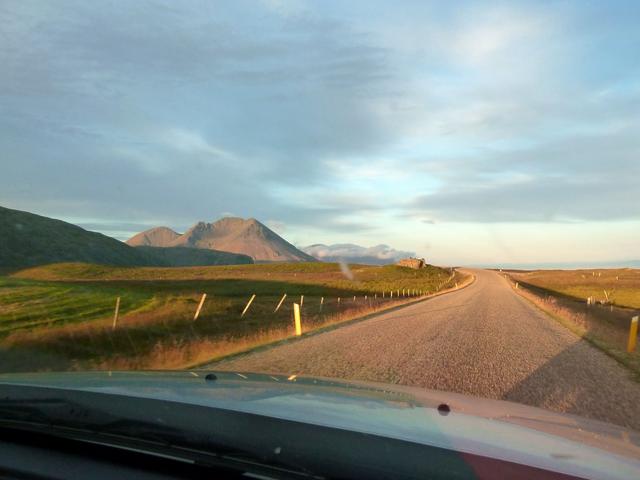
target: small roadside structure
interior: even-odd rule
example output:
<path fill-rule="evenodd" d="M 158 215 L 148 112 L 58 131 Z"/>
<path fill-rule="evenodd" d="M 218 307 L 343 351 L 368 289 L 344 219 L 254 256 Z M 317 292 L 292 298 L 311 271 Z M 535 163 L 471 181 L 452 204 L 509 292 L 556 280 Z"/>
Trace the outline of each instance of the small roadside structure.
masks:
<path fill-rule="evenodd" d="M 424 258 L 417 258 L 409 257 L 411 258 L 400 259 L 395 265 L 416 269 L 420 269 L 425 267 L 426 263 Z"/>

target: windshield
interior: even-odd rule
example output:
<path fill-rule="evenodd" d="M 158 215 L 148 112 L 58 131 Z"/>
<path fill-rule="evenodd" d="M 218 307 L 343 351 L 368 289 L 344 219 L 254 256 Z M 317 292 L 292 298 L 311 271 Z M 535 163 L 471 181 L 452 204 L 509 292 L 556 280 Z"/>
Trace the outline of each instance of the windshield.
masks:
<path fill-rule="evenodd" d="M 373 382 L 508 401 L 640 430 L 640 350 L 636 347 L 640 309 L 640 55 L 639 5 L 635 2 L 424 2 L 192 1 L 84 2 L 6 1 L 0 4 L 0 370 L 4 373 L 105 370 L 204 370 L 281 375 L 290 381 L 307 376 Z"/>

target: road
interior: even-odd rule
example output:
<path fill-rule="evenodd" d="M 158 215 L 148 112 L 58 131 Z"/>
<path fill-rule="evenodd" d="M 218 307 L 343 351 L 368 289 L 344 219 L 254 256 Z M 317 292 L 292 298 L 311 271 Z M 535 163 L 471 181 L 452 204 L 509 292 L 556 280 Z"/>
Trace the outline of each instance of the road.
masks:
<path fill-rule="evenodd" d="M 359 322 L 272 348 L 209 365 L 213 369 L 311 375 L 392 383 L 513 401 L 561 412 L 567 412 L 610 422 L 640 430 L 640 384 L 632 380 L 629 372 L 614 360 L 578 337 L 514 292 L 504 278 L 495 272 L 472 269 L 477 281 L 466 288 L 421 302 Z"/>

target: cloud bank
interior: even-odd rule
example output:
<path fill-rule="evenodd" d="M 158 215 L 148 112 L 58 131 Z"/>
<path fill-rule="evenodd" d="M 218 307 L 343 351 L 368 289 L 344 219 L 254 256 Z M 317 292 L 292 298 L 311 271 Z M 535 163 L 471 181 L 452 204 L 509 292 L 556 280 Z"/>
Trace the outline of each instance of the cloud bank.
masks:
<path fill-rule="evenodd" d="M 128 5 L 62 0 L 58 2 L 9 2 L 0 6 L 0 144 L 3 150 L 0 179 L 0 204 L 65 219 L 81 219 L 127 238 L 132 224 L 169 224 L 180 230 L 194 219 L 213 221 L 225 212 L 272 221 L 304 243 L 368 242 L 371 237 L 395 245 L 399 236 L 414 238 L 417 224 L 434 228 L 459 223 L 478 225 L 478 231 L 494 223 L 601 224 L 599 228 L 623 234 L 612 222 L 640 222 L 635 180 L 640 174 L 640 56 L 639 4 L 635 2 L 454 2 L 408 2 L 405 7 L 367 2 L 243 1 L 231 2 L 142 0 Z M 554 253 L 551 241 L 539 247 Z"/>
<path fill-rule="evenodd" d="M 339 262 L 382 265 L 394 263 L 403 258 L 415 256 L 414 252 L 401 251 L 393 249 L 387 245 L 378 245 L 371 247 L 364 247 L 352 244 L 339 244 L 329 245 L 317 244 L 302 248 L 304 252 L 313 256 L 321 261 L 328 262 Z"/>

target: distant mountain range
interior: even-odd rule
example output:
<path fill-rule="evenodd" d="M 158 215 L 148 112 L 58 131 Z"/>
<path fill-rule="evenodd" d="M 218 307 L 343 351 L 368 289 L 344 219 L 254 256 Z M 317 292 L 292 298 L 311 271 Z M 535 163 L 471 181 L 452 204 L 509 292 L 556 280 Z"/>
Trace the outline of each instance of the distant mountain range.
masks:
<path fill-rule="evenodd" d="M 352 244 L 337 244 L 331 245 L 317 244 L 301 249 L 295 247 L 256 219 L 226 217 L 212 223 L 198 222 L 182 234 L 164 226 L 156 227 L 134 235 L 125 243 L 102 234 L 90 231 L 66 222 L 26 212 L 0 207 L 0 268 L 19 268 L 58 262 L 78 262 L 130 266 L 186 266 L 240 264 L 259 262 L 312 262 L 316 261 L 357 263 L 378 265 L 393 263 L 404 257 L 413 256 L 413 252 L 398 251 L 386 245 L 379 245 L 367 248 Z"/>
<path fill-rule="evenodd" d="M 171 243 L 181 236 L 180 234 L 167 227 L 156 227 L 135 235 L 125 242 L 129 245 L 137 247 L 141 246 L 156 247 L 167 247 L 171 246 Z"/>
<path fill-rule="evenodd" d="M 187 230 L 184 234 L 180 234 L 167 227 L 156 227 L 140 233 L 127 240 L 127 244 L 134 247 L 178 247 L 198 249 L 213 249 L 247 255 L 257 262 L 313 262 L 318 260 L 314 257 L 298 249 L 257 220 L 252 218 L 246 219 L 231 217 L 227 217 L 212 223 L 199 222 Z"/>
<path fill-rule="evenodd" d="M 122 242 L 99 233 L 88 231 L 69 223 L 26 212 L 0 207 L 0 268 L 20 268 L 59 262 L 80 262 L 127 266 L 183 266 L 206 265 L 239 264 L 254 263 L 250 256 L 235 253 L 179 247 L 157 249 L 152 247 L 134 248 Z"/>
<path fill-rule="evenodd" d="M 416 256 L 414 252 L 402 251 L 396 250 L 386 245 L 382 244 L 371 247 L 364 247 L 353 244 L 335 244 L 331 245 L 315 244 L 310 246 L 302 248 L 303 251 L 323 262 L 339 262 L 378 265 L 392 264 L 403 258 Z"/>
<path fill-rule="evenodd" d="M 416 256 L 413 252 L 396 250 L 386 245 L 367 247 L 351 244 L 314 244 L 300 250 L 255 219 L 225 218 L 212 223 L 199 222 L 182 234 L 167 227 L 156 227 L 133 236 L 125 243 L 105 235 L 87 230 L 66 222 L 22 211 L 0 207 L 0 268 L 9 270 L 45 264 L 63 262 L 80 262 L 126 266 L 161 266 L 166 267 L 247 264 L 258 262 L 341 262 L 380 265 L 395 263 L 402 258 Z M 559 268 L 570 269 L 581 268 L 640 267 L 640 260 L 603 262 L 581 262 L 491 265 L 491 267 L 531 269 L 542 268 Z"/>

